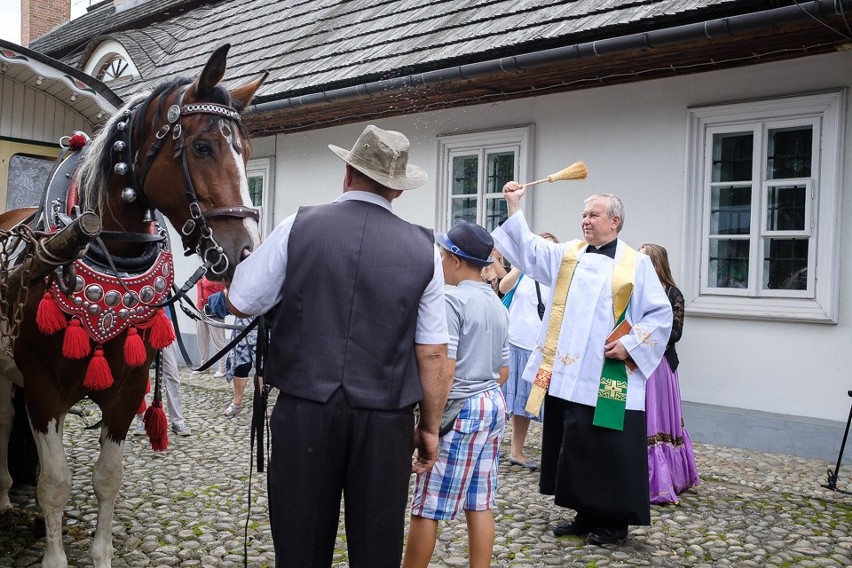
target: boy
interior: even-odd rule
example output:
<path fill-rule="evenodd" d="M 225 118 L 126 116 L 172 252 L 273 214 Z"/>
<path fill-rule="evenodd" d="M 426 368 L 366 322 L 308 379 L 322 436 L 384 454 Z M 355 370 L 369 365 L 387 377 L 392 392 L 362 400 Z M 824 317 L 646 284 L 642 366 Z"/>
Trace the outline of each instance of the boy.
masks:
<path fill-rule="evenodd" d="M 494 538 L 494 521 L 491 509 L 494 505 L 500 442 L 504 431 L 506 408 L 500 387 L 508 378 L 508 313 L 489 284 L 480 280 L 481 269 L 492 263 L 493 240 L 485 228 L 462 220 L 446 234 L 436 235 L 435 241 L 440 245 L 445 283 L 456 287 L 446 292 L 447 318 L 450 338 L 448 346 L 449 371 L 454 378 L 449 397 L 448 408 L 457 400 L 461 409 L 450 430 L 441 437 L 439 458 L 430 471 L 418 475 L 412 499 L 410 530 L 402 568 L 427 568 L 437 539 L 438 520 L 453 520 L 463 507 L 467 524 L 471 568 L 490 567 Z"/>

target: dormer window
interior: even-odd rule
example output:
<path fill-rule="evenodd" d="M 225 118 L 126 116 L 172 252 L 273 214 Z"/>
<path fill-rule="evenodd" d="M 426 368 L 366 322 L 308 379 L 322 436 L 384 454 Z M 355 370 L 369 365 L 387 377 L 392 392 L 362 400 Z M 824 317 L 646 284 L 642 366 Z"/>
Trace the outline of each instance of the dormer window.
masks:
<path fill-rule="evenodd" d="M 88 57 L 83 67 L 84 72 L 105 83 L 121 80 L 127 80 L 139 77 L 139 72 L 124 47 L 114 39 L 107 39 L 99 44 Z"/>
<path fill-rule="evenodd" d="M 121 55 L 113 54 L 103 62 L 95 76 L 95 78 L 105 83 L 107 83 L 118 79 L 132 76 L 130 69 L 130 65 Z"/>

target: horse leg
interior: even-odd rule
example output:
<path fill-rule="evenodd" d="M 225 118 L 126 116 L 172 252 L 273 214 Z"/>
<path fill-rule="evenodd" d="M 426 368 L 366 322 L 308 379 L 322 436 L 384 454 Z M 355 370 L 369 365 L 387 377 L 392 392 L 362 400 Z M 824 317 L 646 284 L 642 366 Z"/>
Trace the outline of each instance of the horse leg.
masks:
<path fill-rule="evenodd" d="M 8 446 L 14 418 L 14 409 L 11 398 L 12 382 L 0 375 L 0 513 L 1 513 L 11 508 L 11 504 L 9 494 L 12 484 L 12 479 L 8 467 Z"/>
<path fill-rule="evenodd" d="M 117 441 L 108 436 L 109 430 L 107 426 L 102 426 L 100 440 L 101 450 L 93 471 L 93 487 L 98 500 L 99 509 L 96 528 L 90 553 L 95 568 L 106 568 L 110 566 L 113 553 L 112 536 L 112 524 L 116 499 L 123 479 L 123 441 Z"/>
<path fill-rule="evenodd" d="M 63 436 L 65 413 L 62 413 L 47 424 L 47 432 L 41 432 L 32 428 L 40 462 L 40 468 L 36 490 L 36 495 L 43 512 L 45 520 L 46 540 L 45 554 L 42 563 L 42 568 L 68 568 L 67 560 L 62 541 L 62 525 L 63 511 L 71 493 L 71 477 L 63 445 Z"/>

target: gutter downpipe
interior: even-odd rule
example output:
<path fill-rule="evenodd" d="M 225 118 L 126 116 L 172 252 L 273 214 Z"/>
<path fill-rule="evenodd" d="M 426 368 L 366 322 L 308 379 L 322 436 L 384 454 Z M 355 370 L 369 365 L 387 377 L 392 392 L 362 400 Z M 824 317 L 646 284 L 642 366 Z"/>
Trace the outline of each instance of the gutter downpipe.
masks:
<path fill-rule="evenodd" d="M 710 39 L 737 35 L 766 27 L 770 25 L 800 21 L 810 18 L 822 18 L 839 15 L 845 17 L 847 10 L 852 10 L 852 0 L 815 0 L 808 2 L 746 14 L 732 16 L 611 38 L 581 43 L 514 56 L 507 57 L 377 81 L 251 105 L 246 113 L 258 114 L 296 108 L 321 103 L 329 103 L 351 98 L 418 86 L 528 69 L 565 61 L 619 54 L 640 49 L 650 49 L 702 39 Z"/>

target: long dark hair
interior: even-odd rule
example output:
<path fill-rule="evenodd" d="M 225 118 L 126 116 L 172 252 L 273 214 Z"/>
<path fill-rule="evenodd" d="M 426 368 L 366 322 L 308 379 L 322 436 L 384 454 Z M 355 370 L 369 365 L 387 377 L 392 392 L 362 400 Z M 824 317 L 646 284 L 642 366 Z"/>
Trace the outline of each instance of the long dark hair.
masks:
<path fill-rule="evenodd" d="M 677 287 L 672 276 L 669 264 L 667 252 L 665 248 L 659 245 L 651 243 L 645 243 L 640 248 L 640 252 L 643 252 L 649 256 L 661 282 L 666 287 Z"/>

